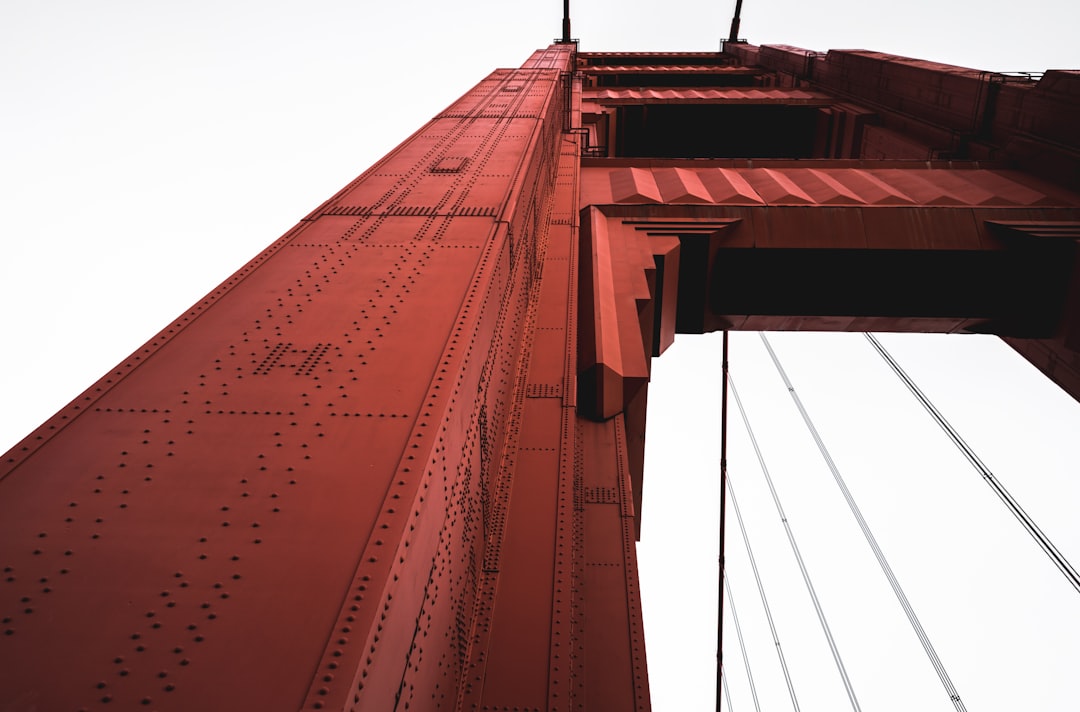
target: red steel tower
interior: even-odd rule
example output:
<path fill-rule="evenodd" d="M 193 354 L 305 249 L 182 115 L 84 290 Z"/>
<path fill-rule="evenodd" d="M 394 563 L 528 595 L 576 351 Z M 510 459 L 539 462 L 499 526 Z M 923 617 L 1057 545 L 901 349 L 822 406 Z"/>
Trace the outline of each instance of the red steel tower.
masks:
<path fill-rule="evenodd" d="M 862 51 L 809 52 L 798 48 L 729 42 L 719 53 L 583 53 L 567 40 L 533 53 L 519 69 L 498 69 L 321 206 L 10 451 L 0 461 L 0 707 L 16 709 L 432 709 L 495 710 L 648 709 L 649 693 L 635 562 L 649 365 L 680 333 L 734 328 L 997 333 L 1074 396 L 1080 395 L 1080 306 L 1078 292 L 1080 72 L 1055 71 L 1033 80 Z"/>

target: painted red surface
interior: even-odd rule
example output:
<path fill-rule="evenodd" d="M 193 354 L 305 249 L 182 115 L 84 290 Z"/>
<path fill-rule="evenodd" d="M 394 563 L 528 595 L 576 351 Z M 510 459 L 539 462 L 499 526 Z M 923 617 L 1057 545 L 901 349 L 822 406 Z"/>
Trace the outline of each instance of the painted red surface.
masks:
<path fill-rule="evenodd" d="M 1075 244 L 1080 223 L 1076 186 L 1060 179 L 1064 158 L 1041 172 L 1038 126 L 1053 134 L 1064 99 L 1049 89 L 1031 113 L 1022 107 L 989 123 L 1000 136 L 1023 124 L 1028 144 L 998 151 L 1021 169 L 960 158 L 913 162 L 859 157 L 864 145 L 886 155 L 893 135 L 907 147 L 932 145 L 945 115 L 927 107 L 926 128 L 903 131 L 875 95 L 861 108 L 830 101 L 830 87 L 863 82 L 875 72 L 933 79 L 944 93 L 979 88 L 967 72 L 867 53 L 838 53 L 821 83 L 801 74 L 827 60 L 790 48 L 733 47 L 729 53 L 580 54 L 568 43 L 536 51 L 520 69 L 498 70 L 268 248 L 0 460 L 0 708 L 9 709 L 293 710 L 297 709 L 644 710 L 650 705 L 635 556 L 649 362 L 681 331 L 741 329 L 995 330 L 1076 395 L 1080 390 Z M 700 76 L 695 101 L 827 103 L 847 160 L 670 160 L 607 156 L 586 125 L 617 104 L 665 100 L 667 90 L 582 90 L 595 73 Z M 857 278 L 885 254 L 937 275 L 927 304 Z M 788 302 L 784 282 L 755 291 L 755 284 L 789 267 L 794 254 L 846 289 Z M 758 94 L 712 86 L 727 76 L 810 86 Z M 1003 288 L 1017 299 L 972 301 L 976 313 L 949 312 L 966 294 L 999 294 Z M 763 63 L 751 71 L 712 71 L 739 61 Z M 838 115 L 893 133 L 854 131 Z M 740 274 L 756 280 L 729 290 Z"/>

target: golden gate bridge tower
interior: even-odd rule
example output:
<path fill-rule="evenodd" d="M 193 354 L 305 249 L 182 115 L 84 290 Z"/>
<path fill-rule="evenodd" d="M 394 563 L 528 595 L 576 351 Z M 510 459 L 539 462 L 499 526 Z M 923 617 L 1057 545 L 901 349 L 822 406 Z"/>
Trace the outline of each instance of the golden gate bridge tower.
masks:
<path fill-rule="evenodd" d="M 0 709 L 320 710 L 646 710 L 651 706 L 634 547 L 640 524 L 646 403 L 650 365 L 680 333 L 735 330 L 974 332 L 998 335 L 1074 397 L 1080 396 L 1080 136 L 1080 72 L 1051 70 L 1039 77 L 984 72 L 863 50 L 819 52 L 729 39 L 718 52 L 585 52 L 572 40 L 567 19 L 562 38 L 511 69 L 497 69 L 332 197 L 0 458 Z"/>

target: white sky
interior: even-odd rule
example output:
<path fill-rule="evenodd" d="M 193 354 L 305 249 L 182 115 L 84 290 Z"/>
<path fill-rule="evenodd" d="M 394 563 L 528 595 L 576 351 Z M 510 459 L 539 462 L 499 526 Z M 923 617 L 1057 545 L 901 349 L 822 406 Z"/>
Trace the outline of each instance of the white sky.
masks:
<path fill-rule="evenodd" d="M 289 227 L 494 68 L 517 65 L 560 32 L 561 3 L 445 2 L 119 2 L 41 2 L 0 5 L 0 328 L 5 346 L 0 375 L 0 451 L 12 445 Z M 774 343 L 894 567 L 970 710 L 1076 709 L 1073 671 L 1080 668 L 1080 612 L 1077 595 L 1038 552 L 967 465 L 955 455 L 860 337 L 777 337 Z M 715 492 L 718 394 L 719 344 L 682 336 L 655 368 L 642 554 L 654 703 L 658 711 L 711 708 L 715 604 Z M 892 603 L 863 547 L 855 546 L 834 486 L 805 439 L 783 386 L 766 370 L 756 336 L 733 337 L 733 369 L 771 465 L 864 710 L 952 709 Z M 1075 564 L 1080 561 L 1080 531 L 1071 512 L 1079 493 L 1071 444 L 1080 427 L 1080 410 L 999 343 L 969 337 L 915 340 L 892 337 L 884 341 Z M 756 43 L 788 43 L 816 50 L 861 47 L 986 69 L 1034 71 L 1079 65 L 1080 2 L 806 2 L 745 0 L 742 35 Z M 584 50 L 710 50 L 726 34 L 732 9 L 728 3 L 574 2 L 574 32 Z M 812 619 L 782 547 L 766 577 L 803 710 L 842 710 L 846 704 Z M 768 639 L 736 534 L 727 553 L 736 597 L 752 650 L 763 709 L 789 709 Z M 775 539 L 775 520 L 733 411 L 731 472 L 757 548 Z M 736 710 L 751 709 L 737 649 L 726 644 Z M 780 614 L 780 600 L 791 600 L 792 612 Z"/>

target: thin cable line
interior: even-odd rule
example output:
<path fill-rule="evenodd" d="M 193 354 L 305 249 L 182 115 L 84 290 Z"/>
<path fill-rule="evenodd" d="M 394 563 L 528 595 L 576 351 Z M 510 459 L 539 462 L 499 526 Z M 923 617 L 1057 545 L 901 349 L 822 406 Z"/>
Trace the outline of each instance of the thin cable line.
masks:
<path fill-rule="evenodd" d="M 718 589 L 717 612 L 716 667 L 716 708 L 719 712 L 721 701 L 721 681 L 723 670 L 723 621 L 724 589 L 723 582 L 725 570 L 724 556 L 725 542 L 727 461 L 727 445 L 728 433 L 727 426 L 728 406 L 727 385 L 728 375 L 729 335 L 726 329 L 723 333 L 722 348 L 722 363 L 720 457 L 719 518 L 718 537 Z"/>
<path fill-rule="evenodd" d="M 729 712 L 733 712 L 733 707 L 728 686 L 727 678 L 726 674 L 722 672 L 721 677 L 722 684 L 723 690 L 723 694 L 726 704 L 727 708 Z"/>
<path fill-rule="evenodd" d="M 959 695 L 893 572 L 839 471 L 820 436 L 810 417 L 764 333 L 759 333 L 761 338 L 777 370 L 780 375 L 841 492 L 910 623 L 930 661 L 958 712 L 967 712 Z"/>
<path fill-rule="evenodd" d="M 771 611 L 745 525 L 732 485 L 730 474 L 727 479 L 728 496 L 740 530 L 758 590 L 767 619 L 768 624 L 795 712 L 799 712 L 799 707 L 792 681 Z"/>
<path fill-rule="evenodd" d="M 736 631 L 744 664 L 752 695 L 756 712 L 760 712 L 760 705 L 751 669 L 740 623 L 737 614 L 734 600 L 731 590 L 727 573 L 725 572 L 723 576 L 723 582 L 728 601 L 728 605 Z"/>
<path fill-rule="evenodd" d="M 877 339 L 867 332 L 866 337 L 881 356 L 915 397 L 984 479 L 990 487 L 1062 573 L 1071 585 L 1080 593 L 1080 576 L 1070 563 L 1018 502 L 999 481 L 919 388 Z"/>
<path fill-rule="evenodd" d="M 851 704 L 855 712 L 862 712 L 830 628 L 799 549 L 756 438 L 734 384 L 729 375 L 729 385 L 732 397 L 736 404 L 765 478 L 778 514 L 782 523 L 819 621 Z"/>

